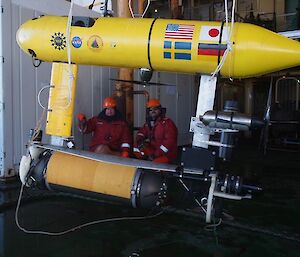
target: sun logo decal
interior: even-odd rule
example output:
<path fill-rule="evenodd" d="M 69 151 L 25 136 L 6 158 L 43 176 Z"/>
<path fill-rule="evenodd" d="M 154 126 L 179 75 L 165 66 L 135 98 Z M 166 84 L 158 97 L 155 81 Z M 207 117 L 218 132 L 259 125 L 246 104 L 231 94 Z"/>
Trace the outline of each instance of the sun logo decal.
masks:
<path fill-rule="evenodd" d="M 62 50 L 66 47 L 66 38 L 63 33 L 59 32 L 55 33 L 53 33 L 55 34 L 51 36 L 51 40 L 50 40 L 52 45 L 55 49 Z"/>

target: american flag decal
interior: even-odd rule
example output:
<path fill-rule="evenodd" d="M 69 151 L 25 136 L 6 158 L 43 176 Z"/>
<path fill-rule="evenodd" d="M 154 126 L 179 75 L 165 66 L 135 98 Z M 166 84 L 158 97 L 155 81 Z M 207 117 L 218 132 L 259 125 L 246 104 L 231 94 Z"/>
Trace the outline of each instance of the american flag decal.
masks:
<path fill-rule="evenodd" d="M 194 31 L 195 25 L 181 24 L 168 24 L 165 31 L 165 38 L 168 39 L 177 39 L 192 40 Z"/>

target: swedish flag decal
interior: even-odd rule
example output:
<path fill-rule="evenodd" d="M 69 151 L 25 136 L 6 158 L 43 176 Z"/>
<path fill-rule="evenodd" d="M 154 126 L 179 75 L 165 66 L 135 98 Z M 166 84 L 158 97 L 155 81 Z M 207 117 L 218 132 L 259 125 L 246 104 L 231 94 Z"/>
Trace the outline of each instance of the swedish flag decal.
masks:
<path fill-rule="evenodd" d="M 192 43 L 190 42 L 164 41 L 164 50 L 163 55 L 164 59 L 187 60 L 191 60 L 191 55 Z"/>

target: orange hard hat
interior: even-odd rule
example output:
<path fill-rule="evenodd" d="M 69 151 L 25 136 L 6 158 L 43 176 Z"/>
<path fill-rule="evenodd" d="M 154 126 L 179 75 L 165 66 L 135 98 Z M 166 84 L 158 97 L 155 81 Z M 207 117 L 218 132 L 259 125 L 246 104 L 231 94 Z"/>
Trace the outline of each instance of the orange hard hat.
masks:
<path fill-rule="evenodd" d="M 104 99 L 103 104 L 103 108 L 115 108 L 117 106 L 117 102 L 111 97 L 108 97 Z"/>
<path fill-rule="evenodd" d="M 160 107 L 161 105 L 160 101 L 157 99 L 154 98 L 150 99 L 147 103 L 147 107 L 150 108 Z"/>

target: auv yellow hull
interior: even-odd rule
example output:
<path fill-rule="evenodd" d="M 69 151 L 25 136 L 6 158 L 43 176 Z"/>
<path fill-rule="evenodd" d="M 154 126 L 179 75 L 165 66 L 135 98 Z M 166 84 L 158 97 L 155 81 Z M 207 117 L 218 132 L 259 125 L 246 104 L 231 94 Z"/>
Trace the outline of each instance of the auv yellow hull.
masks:
<path fill-rule="evenodd" d="M 78 64 L 96 65 L 117 67 L 140 68 L 148 68 L 153 70 L 189 73 L 211 74 L 216 68 L 226 49 L 226 43 L 227 27 L 223 28 L 219 22 L 211 22 L 163 19 L 157 19 L 99 18 L 89 27 L 72 26 L 70 40 L 72 62 Z M 241 23 L 235 23 L 230 41 L 234 43 L 220 74 L 225 77 L 242 78 L 256 76 L 300 65 L 300 43 L 254 25 Z M 67 62 L 66 31 L 67 17 L 45 16 L 25 22 L 17 31 L 17 41 L 22 50 L 30 54 L 35 54 L 37 59 L 50 62 Z"/>

